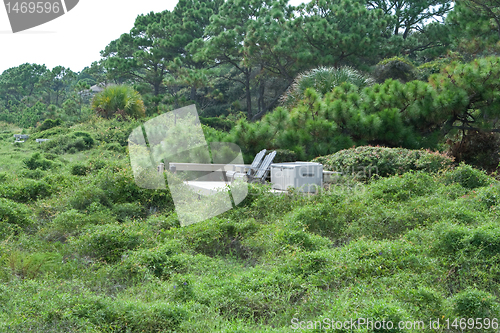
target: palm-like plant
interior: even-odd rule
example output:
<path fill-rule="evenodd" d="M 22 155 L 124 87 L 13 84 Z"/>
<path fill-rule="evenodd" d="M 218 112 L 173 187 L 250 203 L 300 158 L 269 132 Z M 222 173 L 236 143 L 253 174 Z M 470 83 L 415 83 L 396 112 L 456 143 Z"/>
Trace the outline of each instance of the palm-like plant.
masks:
<path fill-rule="evenodd" d="M 365 75 L 350 67 L 342 67 L 338 68 L 330 67 L 319 67 L 309 71 L 299 74 L 289 88 L 283 95 L 280 100 L 282 105 L 291 109 L 292 108 L 297 105 L 298 101 L 304 98 L 304 94 L 307 88 L 312 88 L 322 96 L 331 91 L 337 86 L 338 86 L 345 82 L 351 83 L 361 88 L 374 84 L 375 80 Z"/>
<path fill-rule="evenodd" d="M 107 87 L 102 91 L 95 95 L 92 102 L 92 108 L 101 116 L 105 118 L 110 118 L 117 114 L 135 118 L 140 118 L 145 116 L 145 110 L 144 103 L 140 94 L 130 86 L 124 85 L 112 85 Z"/>

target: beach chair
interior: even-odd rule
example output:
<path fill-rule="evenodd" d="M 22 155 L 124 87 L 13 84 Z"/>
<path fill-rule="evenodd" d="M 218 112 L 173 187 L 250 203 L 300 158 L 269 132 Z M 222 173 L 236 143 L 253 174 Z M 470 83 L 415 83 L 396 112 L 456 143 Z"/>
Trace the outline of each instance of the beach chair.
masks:
<path fill-rule="evenodd" d="M 248 171 L 247 172 L 247 177 L 252 177 L 255 175 L 259 168 L 262 162 L 262 160 L 266 152 L 266 149 L 262 149 L 255 157 L 254 160 L 251 165 Z"/>
<path fill-rule="evenodd" d="M 227 171 L 226 173 L 227 177 L 231 180 L 231 182 L 238 178 L 243 179 L 241 178 L 246 178 L 246 180 L 250 179 L 257 173 L 262 162 L 262 160 L 266 152 L 266 149 L 263 149 L 256 155 L 252 163 L 248 168 L 248 170 L 245 174 L 245 168 L 247 168 L 247 166 L 241 165 L 235 165 L 235 168 L 240 168 L 240 172 L 236 171 Z"/>
<path fill-rule="evenodd" d="M 264 183 L 268 175 L 270 170 L 270 166 L 272 163 L 276 155 L 276 151 L 271 152 L 273 153 L 268 154 L 258 168 L 256 173 L 248 178 L 248 182 L 253 183 L 257 182 L 262 183 Z"/>

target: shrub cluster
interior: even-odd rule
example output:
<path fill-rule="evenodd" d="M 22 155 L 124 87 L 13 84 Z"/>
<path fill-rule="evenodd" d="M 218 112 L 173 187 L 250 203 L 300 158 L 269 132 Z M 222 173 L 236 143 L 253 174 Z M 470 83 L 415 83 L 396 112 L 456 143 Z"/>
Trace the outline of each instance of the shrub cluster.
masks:
<path fill-rule="evenodd" d="M 143 233 L 139 227 L 111 224 L 100 226 L 88 226 L 87 231 L 77 238 L 71 238 L 68 240 L 77 253 L 110 263 L 118 261 L 125 251 L 137 248 L 143 241 Z"/>
<path fill-rule="evenodd" d="M 53 187 L 44 180 L 21 179 L 16 183 L 12 183 L 2 184 L 0 187 L 0 196 L 13 200 L 18 202 L 25 203 L 38 200 L 40 198 L 50 197 L 53 193 Z"/>
<path fill-rule="evenodd" d="M 94 145 L 95 141 L 91 134 L 87 132 L 81 131 L 77 131 L 66 135 L 61 135 L 46 142 L 44 142 L 42 148 L 46 151 L 58 154 L 67 153 L 73 154 L 77 152 L 91 149 Z"/>
<path fill-rule="evenodd" d="M 401 148 L 393 148 L 364 146 L 342 150 L 334 154 L 315 158 L 312 162 L 317 162 L 323 164 L 324 170 L 340 171 L 347 175 L 354 175 L 360 179 L 366 179 L 376 174 L 381 177 L 402 174 L 411 170 L 416 171 L 420 170 L 428 172 L 437 172 L 449 168 L 453 165 L 453 159 L 443 154 L 426 150 L 412 150 Z"/>
<path fill-rule="evenodd" d="M 39 125 L 35 130 L 39 132 L 45 131 L 47 130 L 61 125 L 62 123 L 61 119 L 58 118 L 54 120 L 49 118 L 50 119 L 45 119 L 42 124 Z"/>
<path fill-rule="evenodd" d="M 52 160 L 44 158 L 39 152 L 35 153 L 29 158 L 23 160 L 24 165 L 30 170 L 35 170 L 39 169 L 44 170 L 44 171 L 52 168 L 55 164 Z"/>

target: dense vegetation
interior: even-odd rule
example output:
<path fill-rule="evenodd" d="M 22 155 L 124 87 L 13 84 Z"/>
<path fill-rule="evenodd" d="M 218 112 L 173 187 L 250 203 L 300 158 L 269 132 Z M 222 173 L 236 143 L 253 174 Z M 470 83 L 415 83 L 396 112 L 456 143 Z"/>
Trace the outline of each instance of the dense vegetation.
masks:
<path fill-rule="evenodd" d="M 500 184 L 498 180 L 499 148 L 500 73 L 498 3 L 483 0 L 433 1 L 367 0 L 314 0 L 294 8 L 285 0 L 180 0 L 174 10 L 138 16 L 131 31 L 110 42 L 101 53 L 102 59 L 77 73 L 61 66 L 49 70 L 45 65 L 23 64 L 0 74 L 0 234 L 0 332 L 294 332 L 297 322 L 349 321 L 367 317 L 375 321 L 423 321 L 429 333 L 429 319 L 452 323 L 455 318 L 498 318 L 500 314 Z M 315 160 L 327 169 L 344 173 L 317 195 L 303 195 L 292 190 L 282 195 L 271 194 L 267 186 L 251 184 L 249 195 L 235 208 L 203 222 L 180 228 L 170 191 L 139 188 L 134 181 L 127 144 L 131 131 L 162 113 L 195 103 L 207 142 L 234 142 L 242 149 L 246 163 L 262 148 L 277 150 L 276 161 Z M 14 143 L 13 134 L 31 134 L 25 143 Z M 466 331 L 459 323 L 441 331 Z M 390 329 L 359 329 L 360 332 L 394 332 Z M 95 95 L 89 87 L 101 84 L 103 91 Z"/>
<path fill-rule="evenodd" d="M 390 321 L 466 317 L 498 317 L 500 310 L 498 300 L 500 182 L 482 172 L 464 164 L 454 167 L 448 157 L 426 152 L 362 146 L 323 159 L 326 166 L 335 168 L 340 160 L 344 162 L 345 175 L 319 195 L 303 195 L 292 192 L 282 195 L 271 194 L 262 186 L 252 186 L 248 197 L 236 208 L 209 220 L 184 228 L 179 225 L 168 190 L 146 190 L 135 185 L 123 141 L 124 125 L 132 127 L 138 124 L 93 118 L 90 122 L 64 130 L 60 126 L 44 130 L 54 141 L 71 143 L 87 137 L 92 144 L 73 144 L 69 151 L 53 154 L 54 146 L 36 143 L 32 137 L 22 144 L 12 144 L 12 134 L 19 131 L 10 125 L 2 125 L 2 168 L 0 190 L 0 281 L 0 330 L 12 332 L 150 332 L 155 331 L 206 332 L 210 331 L 255 332 L 263 331 L 292 332 L 292 319 L 309 320 L 365 318 Z M 385 177 L 363 178 L 345 171 L 364 162 L 370 165 L 375 161 Z"/>
<path fill-rule="evenodd" d="M 338 319 L 367 316 L 389 320 L 462 315 L 497 315 L 496 257 L 495 253 L 498 185 L 496 180 L 466 165 L 448 171 L 449 162 L 426 173 L 419 171 L 364 183 L 345 177 L 327 192 L 316 196 L 305 196 L 294 193 L 278 196 L 267 193 L 264 187 L 252 187 L 251 194 L 238 208 L 208 221 L 185 228 L 179 227 L 168 191 L 140 189 L 134 184 L 126 153 L 120 142 L 124 131 L 119 121 L 94 118 L 91 122 L 75 126 L 68 130 L 46 129 L 54 141 L 70 142 L 79 138 L 91 138 L 91 145 L 73 144 L 74 151 L 57 155 L 51 152 L 56 146 L 35 143 L 33 138 L 22 144 L 11 144 L 14 128 L 3 125 L 2 154 L 11 163 L 4 163 L 1 183 L 2 239 L 0 244 L 2 289 L 1 328 L 13 331 L 152 331 L 156 329 L 186 331 L 240 330 L 256 331 L 274 327 L 276 331 L 290 331 L 291 319 L 298 316 L 303 320 L 327 317 Z M 401 159 L 401 164 L 409 169 L 414 161 L 410 157 Z M 398 165 L 385 174 L 400 174 Z M 477 281 L 478 272 L 485 275 Z"/>

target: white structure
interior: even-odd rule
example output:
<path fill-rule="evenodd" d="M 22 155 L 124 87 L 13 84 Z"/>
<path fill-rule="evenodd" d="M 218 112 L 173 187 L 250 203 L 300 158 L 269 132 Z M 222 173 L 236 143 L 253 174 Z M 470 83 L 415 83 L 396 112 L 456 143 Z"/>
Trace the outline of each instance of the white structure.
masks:
<path fill-rule="evenodd" d="M 24 140 L 29 138 L 29 135 L 23 134 L 16 134 L 14 135 L 15 141 L 16 142 L 24 142 Z"/>
<path fill-rule="evenodd" d="M 309 162 L 292 162 L 290 163 L 275 163 L 271 164 L 271 178 L 272 188 L 278 190 L 286 190 L 290 187 L 296 188 L 301 192 L 317 192 L 323 185 L 323 165 L 319 163 Z"/>

